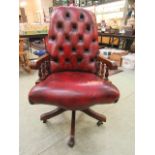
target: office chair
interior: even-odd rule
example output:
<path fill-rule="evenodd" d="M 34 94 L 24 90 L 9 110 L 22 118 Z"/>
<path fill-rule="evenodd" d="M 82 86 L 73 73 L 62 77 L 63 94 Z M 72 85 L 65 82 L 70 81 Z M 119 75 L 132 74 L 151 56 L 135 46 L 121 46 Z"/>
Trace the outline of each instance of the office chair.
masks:
<path fill-rule="evenodd" d="M 44 104 L 53 105 L 58 107 L 54 110 L 41 115 L 40 119 L 45 123 L 48 119 L 56 116 L 68 110 L 72 110 L 72 115 L 70 137 L 68 144 L 71 147 L 73 147 L 75 142 L 74 138 L 75 136 L 75 118 L 77 110 L 81 111 L 90 116 L 98 120 L 97 124 L 98 126 L 105 122 L 106 122 L 106 117 L 90 109 L 91 106 L 98 104 L 105 104 L 114 103 L 118 101 L 119 97 L 119 91 L 108 79 L 108 73 L 109 69 L 117 69 L 116 64 L 103 57 L 99 55 L 98 42 L 97 40 L 98 36 L 97 27 L 94 15 L 88 11 L 81 8 L 71 7 L 57 7 L 53 12 L 50 19 L 50 23 L 48 35 L 45 40 L 46 44 L 46 49 L 48 53 L 39 59 L 36 63 L 31 65 L 31 69 L 39 69 L 39 79 L 34 87 L 30 90 L 29 95 L 29 102 L 32 104 Z"/>

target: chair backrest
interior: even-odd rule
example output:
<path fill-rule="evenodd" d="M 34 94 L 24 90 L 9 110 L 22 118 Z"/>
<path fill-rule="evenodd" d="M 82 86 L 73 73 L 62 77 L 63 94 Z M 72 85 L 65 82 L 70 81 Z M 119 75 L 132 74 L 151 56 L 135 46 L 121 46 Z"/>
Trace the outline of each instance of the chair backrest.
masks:
<path fill-rule="evenodd" d="M 94 14 L 88 11 L 81 8 L 73 7 L 59 7 L 55 9 L 54 10 L 50 19 L 50 25 L 48 35 L 48 37 L 46 41 L 46 46 L 47 50 L 50 55 L 50 68 L 51 72 L 70 71 L 80 71 L 91 72 L 95 73 L 96 71 L 96 64 L 95 59 L 98 53 L 98 35 L 96 22 Z"/>

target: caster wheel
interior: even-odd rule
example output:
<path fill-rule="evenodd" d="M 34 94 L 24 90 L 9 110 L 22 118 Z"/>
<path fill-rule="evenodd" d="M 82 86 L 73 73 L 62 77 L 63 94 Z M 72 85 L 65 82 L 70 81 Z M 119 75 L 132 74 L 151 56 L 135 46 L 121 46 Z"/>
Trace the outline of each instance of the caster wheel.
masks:
<path fill-rule="evenodd" d="M 46 123 L 47 121 L 48 120 L 43 120 L 43 123 Z"/>
<path fill-rule="evenodd" d="M 75 143 L 74 138 L 71 137 L 68 142 L 68 146 L 71 147 L 73 147 Z"/>
<path fill-rule="evenodd" d="M 99 126 L 103 125 L 103 122 L 102 121 L 98 121 L 97 124 L 97 126 Z"/>

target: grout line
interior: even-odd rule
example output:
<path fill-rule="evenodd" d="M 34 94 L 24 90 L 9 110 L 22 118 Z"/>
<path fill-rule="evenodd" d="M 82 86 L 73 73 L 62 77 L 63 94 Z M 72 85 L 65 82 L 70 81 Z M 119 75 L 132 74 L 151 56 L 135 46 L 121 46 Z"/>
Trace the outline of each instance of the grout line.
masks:
<path fill-rule="evenodd" d="M 125 99 L 135 94 L 134 90 L 132 93 L 121 99 L 122 100 L 127 100 Z M 119 102 L 119 101 L 118 100 L 118 102 Z"/>
<path fill-rule="evenodd" d="M 60 141 L 64 140 L 69 136 L 67 135 L 57 141 L 53 144 L 50 145 L 38 153 L 38 155 L 42 155 L 40 154 L 42 153 L 49 149 L 50 147 L 51 149 L 54 145 L 59 144 Z"/>

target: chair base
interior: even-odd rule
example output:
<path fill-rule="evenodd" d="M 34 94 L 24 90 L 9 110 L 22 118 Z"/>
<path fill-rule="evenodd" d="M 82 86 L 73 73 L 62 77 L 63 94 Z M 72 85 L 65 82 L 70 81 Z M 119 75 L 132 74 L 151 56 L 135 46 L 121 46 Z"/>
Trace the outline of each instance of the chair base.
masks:
<path fill-rule="evenodd" d="M 68 142 L 68 146 L 71 147 L 73 147 L 75 143 L 75 121 L 76 111 L 74 110 L 72 110 L 71 126 L 70 133 L 70 137 Z M 91 117 L 92 117 L 98 120 L 97 125 L 99 126 L 103 124 L 103 122 L 106 122 L 106 116 L 105 116 L 101 114 L 97 113 L 89 108 L 88 109 L 82 110 L 81 111 L 90 116 Z M 40 120 L 42 120 L 44 124 L 45 123 L 46 123 L 48 119 L 49 119 L 58 115 L 64 112 L 65 111 L 67 110 L 60 108 L 56 108 L 56 109 L 49 112 L 45 113 L 41 115 Z"/>
<path fill-rule="evenodd" d="M 61 108 L 57 108 L 49 112 L 45 113 L 40 116 L 40 120 L 44 121 L 42 122 L 45 123 L 46 123 L 47 119 L 49 119 L 58 115 L 64 112 L 65 111 L 67 110 Z"/>

